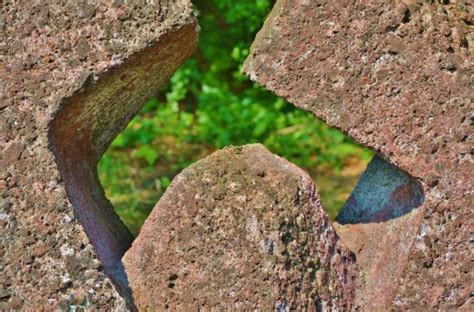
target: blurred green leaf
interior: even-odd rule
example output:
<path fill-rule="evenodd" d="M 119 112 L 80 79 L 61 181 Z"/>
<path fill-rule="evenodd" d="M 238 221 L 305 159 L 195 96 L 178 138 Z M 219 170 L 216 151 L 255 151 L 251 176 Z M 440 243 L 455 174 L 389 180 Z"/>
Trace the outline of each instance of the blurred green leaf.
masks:
<path fill-rule="evenodd" d="M 133 152 L 135 157 L 145 159 L 148 165 L 149 166 L 153 166 L 158 158 L 159 157 L 158 153 L 155 149 L 148 145 L 143 145 Z"/>

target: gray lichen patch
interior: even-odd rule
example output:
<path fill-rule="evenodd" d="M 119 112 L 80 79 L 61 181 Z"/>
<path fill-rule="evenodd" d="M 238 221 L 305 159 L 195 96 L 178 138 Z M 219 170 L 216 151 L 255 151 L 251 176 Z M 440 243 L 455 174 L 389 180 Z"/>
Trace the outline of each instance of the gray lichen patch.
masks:
<path fill-rule="evenodd" d="M 261 145 L 249 145 L 223 149 L 189 167 L 176 177 L 147 220 L 139 235 L 123 259 L 136 303 L 142 309 L 237 309 L 254 309 L 271 310 L 283 306 L 298 310 L 305 309 L 314 310 L 318 302 L 329 309 L 351 309 L 355 282 L 356 268 L 353 256 L 342 247 L 322 207 L 314 185 L 308 175 L 289 162 L 272 154 Z"/>

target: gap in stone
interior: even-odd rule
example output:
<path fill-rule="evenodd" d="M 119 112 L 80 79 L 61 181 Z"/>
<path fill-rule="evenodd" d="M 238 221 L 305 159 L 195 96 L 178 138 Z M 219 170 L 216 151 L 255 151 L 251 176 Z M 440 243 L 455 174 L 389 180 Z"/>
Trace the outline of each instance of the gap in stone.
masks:
<path fill-rule="evenodd" d="M 225 146 L 255 143 L 262 143 L 273 152 L 300 166 L 312 176 L 322 199 L 325 209 L 333 221 L 348 198 L 373 155 L 370 151 L 354 143 L 338 130 L 331 128 L 311 115 L 268 93 L 273 99 L 275 105 L 269 107 L 260 103 L 241 104 L 240 112 L 247 116 L 251 112 L 262 112 L 271 116 L 267 122 L 267 129 L 259 135 L 254 135 L 260 121 L 245 122 L 242 127 L 238 124 L 241 117 L 238 113 L 232 114 L 233 108 L 217 110 L 212 105 L 209 109 L 200 107 L 199 103 L 189 103 L 192 99 L 185 97 L 177 102 L 170 99 L 174 93 L 172 81 L 167 91 L 147 102 L 142 110 L 115 140 L 99 162 L 98 169 L 100 180 L 107 197 L 113 204 L 118 214 L 134 235 L 137 235 L 141 226 L 175 175 L 194 162 Z M 219 123 L 227 117 L 232 116 L 227 123 Z"/>
<path fill-rule="evenodd" d="M 298 165 L 310 174 L 318 187 L 324 206 L 333 220 L 348 197 L 372 156 L 372 152 L 355 144 L 345 135 L 306 112 L 300 110 L 250 81 L 240 73 L 241 66 L 248 54 L 251 43 L 274 4 L 272 0 L 246 1 L 198 0 L 193 2 L 198 15 L 201 31 L 198 48 L 193 58 L 174 74 L 168 86 L 156 97 L 149 101 L 123 132 L 115 140 L 100 161 L 98 168 L 100 179 L 105 191 L 121 218 L 131 231 L 135 235 L 174 176 L 190 164 L 224 146 L 262 143 L 271 151 Z"/>

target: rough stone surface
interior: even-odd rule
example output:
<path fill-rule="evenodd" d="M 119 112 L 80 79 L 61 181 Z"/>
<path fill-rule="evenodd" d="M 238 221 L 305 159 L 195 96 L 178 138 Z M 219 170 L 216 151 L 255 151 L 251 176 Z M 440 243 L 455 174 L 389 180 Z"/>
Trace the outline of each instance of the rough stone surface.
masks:
<path fill-rule="evenodd" d="M 227 148 L 217 152 L 186 169 L 176 177 L 148 218 L 138 236 L 124 258 L 124 263 L 137 306 L 144 311 L 168 309 L 172 310 L 193 311 L 201 309 L 284 311 L 294 310 L 325 311 L 334 310 L 347 311 L 353 308 L 353 291 L 355 287 L 356 268 L 352 254 L 343 248 L 322 207 L 314 185 L 309 176 L 296 166 L 266 150 L 262 145 L 249 145 L 241 147 Z"/>
<path fill-rule="evenodd" d="M 384 298 L 386 291 L 394 291 L 398 284 L 397 279 L 405 266 L 406 261 L 417 225 L 420 215 L 418 211 L 424 200 L 424 196 L 422 188 L 418 181 L 392 164 L 376 155 L 369 164 L 346 203 L 339 213 L 336 219 L 339 223 L 334 223 L 337 232 L 346 247 L 357 253 L 357 262 L 361 270 L 361 280 L 359 284 L 364 286 L 358 289 L 357 295 L 356 306 L 363 306 L 368 309 L 367 300 L 374 306 L 373 298 Z"/>
<path fill-rule="evenodd" d="M 124 286 L 118 275 L 113 275 L 114 261 L 118 261 L 129 245 L 132 237 L 108 206 L 96 178 L 95 163 L 116 133 L 122 129 L 144 101 L 162 84 L 193 50 L 197 36 L 196 24 L 189 1 L 159 1 L 146 5 L 121 5 L 119 1 L 72 1 L 3 1 L 0 7 L 0 259 L 0 310 L 65 310 L 85 308 L 92 310 L 125 309 L 125 303 L 104 273 L 104 267 L 117 286 Z M 85 178 L 82 184 L 77 176 Z"/>
<path fill-rule="evenodd" d="M 279 0 L 255 41 L 243 69 L 252 79 L 298 106 L 308 111 L 353 137 L 358 142 L 369 147 L 419 181 L 425 194 L 424 205 L 403 217 L 382 223 L 349 225 L 340 229 L 341 236 L 360 237 L 368 241 L 359 243 L 356 251 L 358 263 L 370 263 L 370 267 L 362 267 L 365 284 L 357 292 L 357 299 L 366 309 L 381 310 L 389 308 L 397 310 L 458 309 L 472 310 L 472 293 L 473 289 L 472 266 L 473 191 L 472 133 L 474 82 L 474 34 L 472 26 L 474 9 L 470 1 L 333 1 Z M 385 266 L 388 260 L 393 265 Z M 384 239 L 373 240 L 373 236 Z"/>

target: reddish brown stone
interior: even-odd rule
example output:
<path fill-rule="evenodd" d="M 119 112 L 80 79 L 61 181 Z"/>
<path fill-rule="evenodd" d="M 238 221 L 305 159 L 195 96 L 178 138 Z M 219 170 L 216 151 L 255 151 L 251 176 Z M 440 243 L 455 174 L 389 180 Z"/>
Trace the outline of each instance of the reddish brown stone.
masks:
<path fill-rule="evenodd" d="M 308 310 L 312 311 L 349 310 L 353 308 L 353 291 L 355 287 L 356 268 L 353 256 L 343 248 L 322 207 L 311 178 L 302 170 L 285 160 L 272 154 L 261 145 L 249 145 L 241 147 L 227 148 L 217 152 L 186 169 L 176 177 L 147 220 L 137 238 L 123 259 L 136 303 L 140 310 L 148 311 L 169 309 L 186 311 L 205 310 Z"/>
<path fill-rule="evenodd" d="M 449 310 L 468 307 L 473 286 L 470 238 L 473 225 L 473 206 L 472 117 L 474 61 L 474 34 L 468 18 L 473 12 L 467 1 L 299 1 L 279 0 L 255 41 L 243 69 L 253 80 L 353 137 L 356 141 L 372 149 L 419 181 L 425 193 L 425 201 L 422 207 L 401 218 L 374 224 L 363 224 L 338 227 L 341 237 L 356 254 L 365 282 L 357 292 L 357 300 L 365 310 L 383 310 L 387 309 L 416 310 L 436 309 Z M 431 290 L 439 287 L 446 289 L 442 295 Z M 430 237 L 430 244 L 426 243 L 425 237 Z"/>
<path fill-rule="evenodd" d="M 153 95 L 172 73 L 193 52 L 197 39 L 197 25 L 189 1 L 155 1 L 146 5 L 114 5 L 99 1 L 46 1 L 3 1 L 0 7 L 0 271 L 0 310 L 123 310 L 125 302 L 111 284 L 111 279 L 122 293 L 126 295 L 126 283 L 120 273 L 120 258 L 131 243 L 132 237 L 105 199 L 97 177 L 95 165 L 115 135 L 122 130 L 146 100 Z"/>

